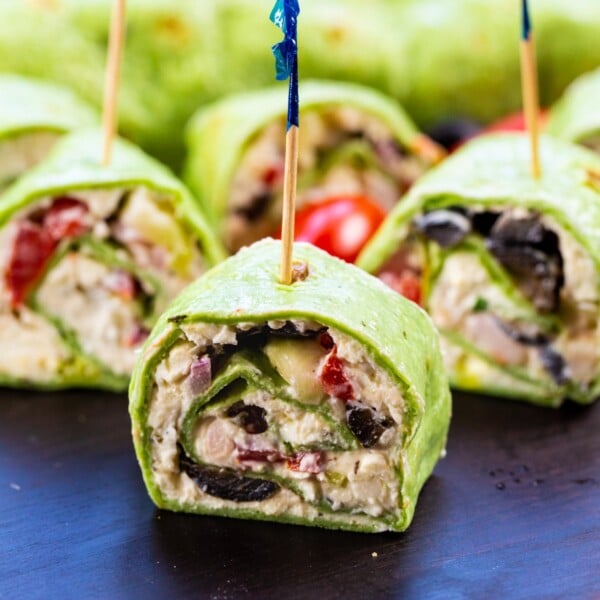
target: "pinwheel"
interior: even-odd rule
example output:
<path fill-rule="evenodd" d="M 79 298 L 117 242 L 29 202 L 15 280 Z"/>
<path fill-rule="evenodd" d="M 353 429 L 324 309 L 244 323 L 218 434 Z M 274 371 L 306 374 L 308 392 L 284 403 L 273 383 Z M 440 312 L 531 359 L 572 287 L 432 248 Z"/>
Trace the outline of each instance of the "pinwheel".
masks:
<path fill-rule="evenodd" d="M 440 149 L 420 132 L 398 104 L 375 91 L 358 85 L 321 81 L 300 84 L 302 129 L 299 144 L 299 184 L 296 204 L 298 208 L 340 196 L 366 197 L 384 213 L 392 208 L 400 197 L 423 172 L 442 156 Z M 231 250 L 276 232 L 281 219 L 286 119 L 285 89 L 272 88 L 261 91 L 233 96 L 199 111 L 188 128 L 187 139 L 189 150 L 185 178 Z"/>
<path fill-rule="evenodd" d="M 518 398 L 544 405 L 558 406 L 565 397 L 587 404 L 600 395 L 600 160 L 593 152 L 547 137 L 540 138 L 541 176 L 538 180 L 530 175 L 530 152 L 525 135 L 485 136 L 470 143 L 416 184 L 388 218 L 357 262 L 393 287 L 426 307 L 442 335 L 446 366 L 455 387 Z"/>
<path fill-rule="evenodd" d="M 213 237 L 194 201 L 181 183 L 165 168 L 128 143 L 115 140 L 113 161 L 107 166 L 100 164 L 101 136 L 98 130 L 86 130 L 66 136 L 44 162 L 27 174 L 5 192 L 0 209 L 0 243 L 3 249 L 0 262 L 0 383 L 40 387 L 92 386 L 119 389 L 126 387 L 135 357 L 135 352 L 168 302 L 188 283 L 223 256 L 217 241 Z"/>
<path fill-rule="evenodd" d="M 130 406 L 135 447 L 149 493 L 159 507 L 177 511 L 279 521 L 365 531 L 403 530 L 410 524 L 420 490 L 443 451 L 450 417 L 450 398 L 435 330 L 425 313 L 359 269 L 306 244 L 294 245 L 294 257 L 303 264 L 303 274 L 291 285 L 282 285 L 277 277 L 281 243 L 267 239 L 239 252 L 190 285 L 163 315 L 144 346 L 130 385 Z"/>

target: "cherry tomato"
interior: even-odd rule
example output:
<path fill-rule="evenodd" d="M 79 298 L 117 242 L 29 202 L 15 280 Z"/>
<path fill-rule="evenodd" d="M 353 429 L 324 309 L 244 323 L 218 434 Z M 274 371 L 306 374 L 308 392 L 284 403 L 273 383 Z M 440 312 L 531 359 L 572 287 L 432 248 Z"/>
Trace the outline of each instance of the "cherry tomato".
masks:
<path fill-rule="evenodd" d="M 508 115 L 479 130 L 469 133 L 457 141 L 449 150 L 453 152 L 469 141 L 481 135 L 485 135 L 490 133 L 511 132 L 521 132 L 526 130 L 527 128 L 523 112 L 519 111 Z M 548 110 L 541 110 L 539 117 L 539 124 L 540 130 L 544 130 L 548 117 Z"/>
<path fill-rule="evenodd" d="M 374 233 L 387 214 L 376 202 L 365 196 L 359 195 L 342 195 L 324 200 L 310 203 L 299 210 L 296 216 L 295 237 L 296 241 L 307 241 L 348 262 L 354 262 L 362 248 Z"/>
<path fill-rule="evenodd" d="M 484 129 L 482 133 L 520 131 L 525 131 L 527 128 L 523 112 L 517 112 L 506 116 L 491 124 Z M 539 122 L 540 129 L 544 128 L 548 116 L 547 111 L 540 111 Z"/>

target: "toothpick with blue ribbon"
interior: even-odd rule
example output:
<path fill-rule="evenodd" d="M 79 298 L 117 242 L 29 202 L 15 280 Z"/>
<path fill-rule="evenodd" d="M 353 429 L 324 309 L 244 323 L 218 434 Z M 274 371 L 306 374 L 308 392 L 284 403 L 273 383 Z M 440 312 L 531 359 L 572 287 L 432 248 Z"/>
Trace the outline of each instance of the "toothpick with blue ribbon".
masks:
<path fill-rule="evenodd" d="M 289 80 L 288 109 L 287 123 L 282 223 L 282 257 L 280 269 L 280 277 L 281 283 L 288 285 L 292 283 L 292 257 L 294 234 L 295 202 L 297 182 L 299 115 L 298 69 L 297 18 L 300 12 L 298 0 L 277 0 L 270 15 L 270 20 L 284 32 L 284 39 L 272 47 L 276 62 L 276 80 Z"/>
<path fill-rule="evenodd" d="M 522 0 L 522 27 L 521 50 L 521 73 L 523 104 L 525 116 L 531 147 L 531 167 L 533 177 L 537 179 L 541 177 L 541 169 L 539 155 L 539 116 L 540 110 L 539 105 L 538 82 L 535 48 L 531 22 L 527 0 Z"/>

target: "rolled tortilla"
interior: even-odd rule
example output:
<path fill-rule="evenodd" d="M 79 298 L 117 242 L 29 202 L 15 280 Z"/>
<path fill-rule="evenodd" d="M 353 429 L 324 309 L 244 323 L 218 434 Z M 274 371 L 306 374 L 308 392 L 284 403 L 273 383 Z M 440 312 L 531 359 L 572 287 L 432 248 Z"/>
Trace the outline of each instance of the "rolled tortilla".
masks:
<path fill-rule="evenodd" d="M 567 397 L 582 403 L 592 402 L 600 392 L 600 159 L 590 151 L 547 137 L 542 138 L 541 149 L 543 177 L 537 182 L 530 176 L 530 152 L 527 138 L 517 135 L 483 137 L 467 145 L 414 186 L 359 257 L 358 264 L 425 307 L 442 334 L 445 361 L 452 383 L 459 388 L 518 398 L 543 405 L 558 406 Z"/>
<path fill-rule="evenodd" d="M 95 125 L 98 121 L 97 113 L 69 90 L 56 85 L 15 75 L 0 74 L 0 192 L 7 187 L 10 183 L 43 159 L 62 135 L 70 130 Z"/>
<path fill-rule="evenodd" d="M 123 140 L 115 142 L 113 162 L 108 167 L 100 166 L 101 133 L 91 129 L 67 135 L 44 162 L 17 181 L 3 196 L 0 211 L 0 384 L 49 388 L 80 386 L 125 389 L 134 363 L 136 349 L 142 344 L 157 316 L 185 285 L 222 257 L 222 252 L 188 191 L 166 169 Z"/>
<path fill-rule="evenodd" d="M 443 152 L 419 131 L 397 103 L 366 87 L 335 82 L 313 81 L 300 85 L 301 109 L 301 127 L 299 157 L 299 186 L 296 205 L 299 209 L 306 203 L 346 194 L 365 195 L 389 210 L 412 183 L 437 159 L 441 158 Z M 233 251 L 260 238 L 275 234 L 281 220 L 283 177 L 285 152 L 286 88 L 280 86 L 256 92 L 233 96 L 199 111 L 187 129 L 189 153 L 185 171 L 186 180 L 221 233 L 228 248 Z"/>
<path fill-rule="evenodd" d="M 489 0 L 386 0 L 372 4 L 357 0 L 326 0 L 303 3 L 299 26 L 301 76 L 352 81 L 374 87 L 398 100 L 421 127 L 429 127 L 442 120 L 459 116 L 486 123 L 520 108 L 518 36 L 519 32 L 519 2 L 506 2 L 501 10 Z M 265 16 L 272 7 L 272 0 L 132 0 L 129 4 L 127 46 L 123 59 L 123 83 L 120 96 L 120 123 L 126 136 L 169 163 L 178 165 L 183 156 L 183 141 L 179 133 L 198 106 L 229 94 L 268 85 L 273 79 L 273 59 L 268 47 L 278 39 L 278 32 Z M 101 100 L 111 0 L 77 0 L 45 1 L 3 0 L 0 4 L 0 70 L 33 75 L 66 83 L 92 103 Z M 600 3 L 595 0 L 536 0 L 531 9 L 539 44 L 540 93 L 543 105 L 551 104 L 574 78 L 600 64 L 600 44 L 596 43 L 600 21 Z"/>
<path fill-rule="evenodd" d="M 546 132 L 561 139 L 581 144 L 595 151 L 600 153 L 600 115 L 598 109 L 600 105 L 600 68 L 578 78 L 568 87 L 564 94 L 552 108 L 549 115 Z"/>
<path fill-rule="evenodd" d="M 236 254 L 187 288 L 160 319 L 142 351 L 130 385 L 130 410 L 135 448 L 149 493 L 157 506 L 172 510 L 366 531 L 405 530 L 412 518 L 419 492 L 444 449 L 450 414 L 450 398 L 435 331 L 425 313 L 362 271 L 307 244 L 296 243 L 293 256 L 303 264 L 305 278 L 287 287 L 277 282 L 281 243 L 266 239 Z"/>

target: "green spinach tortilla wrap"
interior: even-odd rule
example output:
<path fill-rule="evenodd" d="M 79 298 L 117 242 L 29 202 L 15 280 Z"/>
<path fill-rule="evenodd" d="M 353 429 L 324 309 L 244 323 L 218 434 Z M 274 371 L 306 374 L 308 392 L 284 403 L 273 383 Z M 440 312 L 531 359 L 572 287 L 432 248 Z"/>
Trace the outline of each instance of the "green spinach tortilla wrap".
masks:
<path fill-rule="evenodd" d="M 550 112 L 546 130 L 547 133 L 562 139 L 581 144 L 599 153 L 600 152 L 600 68 L 580 77 L 569 86 L 563 95 L 553 107 Z"/>
<path fill-rule="evenodd" d="M 415 185 L 360 255 L 358 264 L 424 306 L 441 332 L 446 365 L 452 383 L 459 388 L 518 398 L 543 405 L 558 406 L 565 397 L 583 403 L 592 402 L 600 393 L 600 158 L 585 149 L 544 136 L 541 140 L 542 177 L 538 182 L 531 177 L 529 141 L 522 135 L 487 136 L 470 143 Z"/>
<path fill-rule="evenodd" d="M 435 330 L 425 313 L 364 272 L 305 243 L 296 243 L 293 256 L 301 263 L 304 275 L 289 287 L 278 283 L 281 244 L 265 239 L 229 258 L 188 287 L 161 317 L 144 346 L 130 385 L 130 411 L 136 452 L 149 493 L 157 506 L 172 510 L 366 531 L 403 530 L 410 524 L 420 490 L 444 450 L 450 415 L 450 396 Z"/>
<path fill-rule="evenodd" d="M 14 75 L 0 74 L 0 192 L 19 176 L 41 161 L 50 151 L 61 135 L 73 129 L 94 125 L 98 120 L 96 113 L 68 89 L 49 83 Z"/>
<path fill-rule="evenodd" d="M 486 123 L 520 108 L 518 39 L 521 7 L 517 1 L 493 2 L 489 0 L 383 0 L 372 2 L 353 0 L 323 0 L 303 3 L 299 27 L 299 63 L 302 77 L 351 81 L 373 87 L 399 100 L 420 127 L 429 127 L 445 119 L 460 117 Z M 267 17 L 274 3 L 270 0 L 129 0 L 128 25 L 120 100 L 120 124 L 125 135 L 153 154 L 176 166 L 183 159 L 183 139 L 179 133 L 198 106 L 232 93 L 266 86 L 273 81 L 273 61 L 270 47 L 280 36 Z M 1 0 L 0 5 L 0 70 L 33 75 L 70 85 L 87 101 L 100 104 L 112 0 Z M 600 3 L 596 0 L 536 0 L 531 7 L 536 30 L 541 102 L 549 106 L 575 77 L 600 65 Z"/>
<path fill-rule="evenodd" d="M 419 131 L 396 102 L 369 88 L 336 82 L 312 81 L 300 85 L 301 113 L 297 207 L 342 195 L 365 195 L 388 212 L 404 192 L 434 161 L 442 157 L 443 151 Z M 188 126 L 187 135 L 189 151 L 186 167 L 186 180 L 212 218 L 229 249 L 234 251 L 247 244 L 275 233 L 281 220 L 285 152 L 286 102 L 287 88 L 278 86 L 260 91 L 230 97 L 200 111 Z"/>
<path fill-rule="evenodd" d="M 189 192 L 163 167 L 126 142 L 115 140 L 113 162 L 107 167 L 100 165 L 102 133 L 94 129 L 65 135 L 45 161 L 18 180 L 3 196 L 0 208 L 0 349 L 0 384 L 49 388 L 85 386 L 121 389 L 127 385 L 137 349 L 145 339 L 157 316 L 183 287 L 223 256 Z"/>

